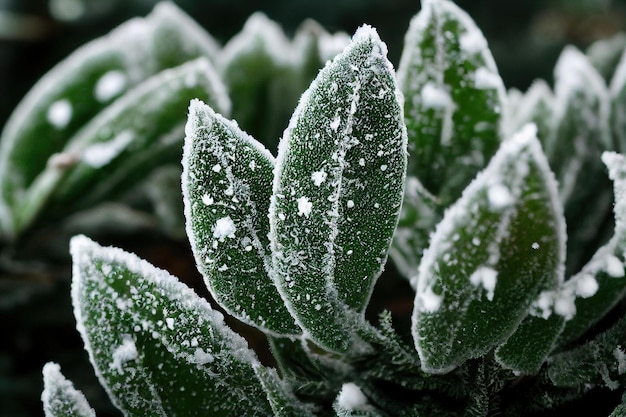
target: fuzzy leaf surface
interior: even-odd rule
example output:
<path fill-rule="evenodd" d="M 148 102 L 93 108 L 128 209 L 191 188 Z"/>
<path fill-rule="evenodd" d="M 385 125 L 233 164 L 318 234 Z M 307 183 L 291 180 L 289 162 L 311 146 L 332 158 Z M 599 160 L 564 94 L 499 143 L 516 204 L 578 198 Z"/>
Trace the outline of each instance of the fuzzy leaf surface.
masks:
<path fill-rule="evenodd" d="M 72 383 L 63 376 L 57 363 L 45 363 L 43 370 L 43 376 L 44 388 L 41 396 L 45 417 L 95 417 L 96 415 L 94 411 L 88 403 L 84 395 L 74 387 Z"/>
<path fill-rule="evenodd" d="M 140 83 L 146 78 L 164 69 L 213 52 L 208 36 L 196 36 L 201 29 L 195 25 L 178 25 L 174 23 L 189 20 L 173 3 L 157 5 L 152 13 L 145 18 L 136 18 L 124 23 L 106 35 L 82 46 L 58 64 L 40 79 L 13 111 L 2 132 L 0 151 L 0 234 L 10 238 L 19 233 L 12 217 L 20 210 L 16 206 L 22 199 L 25 191 L 45 168 L 51 156 L 62 151 L 70 138 L 90 119 L 127 91 Z M 177 26 L 181 36 L 173 37 L 167 42 L 154 42 L 166 22 L 168 27 Z"/>
<path fill-rule="evenodd" d="M 116 248 L 102 247 L 83 236 L 75 236 L 70 243 L 73 265 L 72 299 L 78 328 L 97 375 L 116 406 L 128 416 L 206 415 L 209 410 L 213 416 L 268 416 L 274 413 L 256 373 L 261 365 L 243 338 L 236 334 L 225 325 L 221 313 L 211 309 L 210 305 L 174 277 L 131 254 Z"/>
<path fill-rule="evenodd" d="M 270 275 L 271 255 L 269 248 L 269 222 L 267 217 L 272 190 L 274 158 L 260 143 L 245 133 L 234 123 L 215 113 L 210 107 L 199 101 L 195 101 L 190 105 L 183 158 L 183 189 L 188 233 L 197 265 L 212 295 L 228 312 L 246 323 L 276 334 L 301 334 L 300 329 L 288 311 Z"/>
<path fill-rule="evenodd" d="M 308 90 L 304 93 L 279 146 L 270 213 L 270 237 L 273 260 L 273 278 L 290 311 L 313 341 L 332 351 L 345 351 L 352 343 L 353 322 L 361 319 L 375 282 L 382 270 L 400 210 L 406 166 L 406 134 L 394 72 L 386 56 L 386 46 L 371 27 L 365 26 L 357 31 L 348 47 L 321 71 Z"/>
<path fill-rule="evenodd" d="M 184 134 L 185 110 L 190 100 L 197 97 L 203 99 L 225 112 L 229 110 L 229 101 L 224 87 L 210 63 L 204 58 L 199 58 L 177 67 L 165 70 L 147 80 L 130 91 L 95 117 L 74 135 L 62 153 L 54 155 L 53 159 L 57 161 L 67 160 L 67 167 L 51 162 L 27 191 L 23 203 L 17 205 L 16 222 L 19 228 L 26 227 L 40 211 L 47 207 L 47 215 L 51 216 L 55 211 L 65 214 L 70 210 L 88 207 L 143 180 L 147 174 L 160 165 L 179 161 Z"/>
<path fill-rule="evenodd" d="M 626 275 L 625 271 L 626 243 L 626 159 L 624 155 L 613 152 L 607 152 L 603 154 L 602 159 L 608 168 L 610 177 L 614 185 L 615 203 L 614 207 L 615 225 L 613 236 L 606 244 L 597 250 L 589 262 L 575 275 L 566 281 L 558 295 L 561 304 L 568 313 L 569 319 L 560 338 L 561 345 L 572 341 L 580 336 L 614 307 L 623 297 L 626 293 Z"/>
<path fill-rule="evenodd" d="M 562 280 L 565 244 L 564 221 L 557 195 L 556 184 L 539 144 L 534 126 L 530 125 L 506 141 L 484 171 L 467 187 L 462 196 L 446 213 L 437 227 L 420 265 L 416 285 L 417 291 L 413 316 L 413 335 L 424 371 L 432 373 L 445 373 L 470 358 L 481 356 L 506 340 L 517 328 L 528 312 L 531 305 L 542 291 L 556 287 Z"/>
<path fill-rule="evenodd" d="M 412 20 L 406 35 L 404 47 L 398 69 L 398 84 L 406 99 L 404 105 L 410 152 L 409 175 L 415 175 L 431 193 L 439 197 L 445 207 L 458 198 L 465 187 L 486 164 L 498 148 L 500 141 L 500 119 L 505 93 L 503 84 L 483 34 L 468 15 L 450 0 L 427 0 L 422 3 L 422 9 Z"/>

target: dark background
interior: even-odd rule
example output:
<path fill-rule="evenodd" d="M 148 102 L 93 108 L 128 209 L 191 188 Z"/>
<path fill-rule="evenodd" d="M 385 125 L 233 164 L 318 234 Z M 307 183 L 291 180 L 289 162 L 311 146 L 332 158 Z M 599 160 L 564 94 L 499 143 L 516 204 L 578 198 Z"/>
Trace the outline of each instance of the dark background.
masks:
<path fill-rule="evenodd" d="M 42 280 L 40 293 L 20 300 L 15 292 L 9 303 L 1 297 L 4 286 L 0 286 L 0 417 L 41 416 L 41 368 L 46 361 L 60 362 L 63 371 L 86 395 L 99 416 L 118 415 L 98 386 L 75 328 L 69 297 L 69 267 L 60 265 L 54 273 L 68 278 L 55 283 Z M 605 38 L 626 29 L 626 0 L 515 0 L 460 0 L 456 3 L 471 15 L 486 36 L 506 86 L 525 90 L 536 77 L 552 81 L 552 69 L 564 45 L 573 44 L 584 50 L 594 40 Z M 0 128 L 25 93 L 44 73 L 79 46 L 104 34 L 130 17 L 146 15 L 155 4 L 155 0 L 0 0 Z M 388 46 L 391 61 L 397 66 L 409 20 L 421 8 L 418 0 L 258 0 L 177 0 L 177 4 L 203 26 L 222 44 L 239 31 L 250 14 L 260 10 L 282 25 L 289 36 L 305 18 L 313 18 L 331 32 L 344 31 L 350 34 L 364 22 L 374 26 Z M 204 295 L 185 243 L 170 241 L 163 237 L 158 241 L 149 236 L 140 236 L 136 239 L 115 243 L 180 277 L 189 277 L 187 282 Z M 412 304 L 398 300 L 393 306 L 398 313 L 411 308 Z M 79 4 L 83 7 L 82 14 L 68 6 Z M 253 347 L 256 341 L 253 331 L 250 338 Z"/>

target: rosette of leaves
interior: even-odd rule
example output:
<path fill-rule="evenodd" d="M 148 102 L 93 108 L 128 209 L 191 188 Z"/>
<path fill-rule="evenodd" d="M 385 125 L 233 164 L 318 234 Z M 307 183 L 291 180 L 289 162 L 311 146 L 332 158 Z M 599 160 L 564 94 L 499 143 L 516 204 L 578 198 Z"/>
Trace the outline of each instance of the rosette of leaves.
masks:
<path fill-rule="evenodd" d="M 426 416 L 559 415 L 567 405 L 603 390 L 623 393 L 626 372 L 624 294 L 626 160 L 620 141 L 626 64 L 616 64 L 609 88 L 585 55 L 567 47 L 557 67 L 555 92 L 543 81 L 513 100 L 506 93 L 484 38 L 469 16 L 448 0 L 427 0 L 409 28 L 397 75 L 386 56 L 386 47 L 372 27 L 362 26 L 347 47 L 323 68 L 300 99 L 274 156 L 267 148 L 210 105 L 192 100 L 185 128 L 182 185 L 186 229 L 196 265 L 220 310 L 266 334 L 277 368 L 262 363 L 243 338 L 224 324 L 224 315 L 171 275 L 118 248 L 104 247 L 84 235 L 74 236 L 70 246 L 73 262 L 72 297 L 77 326 L 98 377 L 114 403 L 125 415 L 314 416 Z M 409 328 L 396 327 L 391 313 L 383 311 L 374 325 L 365 314 L 389 254 L 415 293 Z M 52 362 L 44 367 L 44 409 L 48 416 L 94 415 L 86 399 Z M 606 415 L 622 415 L 626 404 L 617 399 L 606 407 Z"/>

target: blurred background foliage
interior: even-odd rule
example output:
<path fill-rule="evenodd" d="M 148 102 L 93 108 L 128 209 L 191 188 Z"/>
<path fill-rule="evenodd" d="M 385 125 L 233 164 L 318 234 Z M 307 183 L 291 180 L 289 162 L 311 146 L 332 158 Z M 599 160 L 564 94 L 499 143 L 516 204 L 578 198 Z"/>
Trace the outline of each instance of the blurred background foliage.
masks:
<path fill-rule="evenodd" d="M 12 287 L 11 298 L 3 297 L 4 284 L 17 278 L 0 276 L 0 417 L 39 416 L 43 414 L 40 401 L 42 365 L 49 360 L 60 362 L 64 372 L 84 392 L 100 416 L 118 416 L 95 380 L 74 325 L 67 284 L 70 269 L 62 265 L 54 274 L 67 277 L 59 284 L 46 278 L 51 272 L 42 270 L 41 295 L 22 303 Z M 560 52 L 567 43 L 585 50 L 594 40 L 610 38 L 626 30 L 626 0 L 458 0 L 457 4 L 471 15 L 486 36 L 506 86 L 524 90 L 538 77 L 552 83 L 552 70 Z M 134 16 L 145 16 L 156 5 L 157 0 L 0 0 L 0 127 L 4 124 L 13 109 L 24 95 L 43 74 L 81 45 L 104 34 Z M 363 22 L 374 26 L 388 46 L 391 61 L 397 66 L 410 18 L 420 10 L 419 0 L 176 0 L 177 4 L 223 44 L 239 31 L 252 12 L 261 11 L 284 28 L 290 36 L 305 19 L 311 18 L 331 32 L 343 31 L 352 34 Z M 195 275 L 186 245 L 162 245 L 155 241 L 115 243 L 180 277 Z M 238 331 L 236 323 L 230 323 Z"/>

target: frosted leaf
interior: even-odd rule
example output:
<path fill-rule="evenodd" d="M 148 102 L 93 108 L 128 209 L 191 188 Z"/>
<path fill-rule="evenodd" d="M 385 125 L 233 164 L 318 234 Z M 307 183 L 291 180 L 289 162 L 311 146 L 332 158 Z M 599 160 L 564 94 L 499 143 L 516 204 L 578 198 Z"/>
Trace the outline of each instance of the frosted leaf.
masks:
<path fill-rule="evenodd" d="M 610 107 L 609 93 L 605 82 L 588 60 L 579 50 L 571 46 L 564 49 L 555 67 L 554 73 L 555 81 L 554 121 L 555 125 L 553 137 L 546 141 L 546 155 L 559 183 L 559 194 L 564 206 L 567 226 L 568 246 L 566 273 L 571 274 L 579 270 L 587 259 L 586 248 L 593 239 L 603 220 L 597 213 L 609 211 L 611 202 L 611 185 L 606 175 L 605 168 L 601 161 L 602 152 L 613 149 L 608 122 Z"/>
<path fill-rule="evenodd" d="M 566 296 L 571 296 L 574 314 L 567 323 L 560 340 L 561 344 L 573 341 L 608 313 L 623 297 L 626 292 L 626 281 L 624 274 L 626 242 L 626 159 L 624 155 L 613 152 L 606 152 L 601 156 L 608 169 L 609 176 L 613 182 L 615 204 L 613 209 L 615 218 L 615 225 L 613 235 L 605 245 L 599 248 L 589 261 L 585 264 L 581 270 L 565 282 L 560 292 Z M 591 282 L 591 277 L 595 283 Z"/>
<path fill-rule="evenodd" d="M 304 93 L 279 146 L 270 212 L 270 237 L 272 252 L 273 278 L 289 309 L 310 338 L 325 348 L 334 351 L 345 351 L 352 344 L 351 323 L 361 319 L 375 282 L 382 270 L 400 209 L 406 163 L 406 134 L 403 123 L 400 94 L 396 87 L 393 69 L 386 57 L 386 48 L 373 28 L 365 25 L 356 32 L 350 45 L 321 71 L 308 90 Z M 310 174 L 321 169 L 327 174 L 325 181 L 317 185 Z"/>
<path fill-rule="evenodd" d="M 58 364 L 49 362 L 44 365 L 43 370 L 43 376 L 44 388 L 41 396 L 45 417 L 95 417 L 96 415 L 94 411 L 88 403 L 84 395 L 79 391 L 74 388 L 73 384 L 62 375 Z"/>
<path fill-rule="evenodd" d="M 413 316 L 413 336 L 424 370 L 430 373 L 447 372 L 468 359 L 480 356 L 502 343 L 513 334 L 528 312 L 529 308 L 542 291 L 556 288 L 562 280 L 565 245 L 564 222 L 554 179 L 537 138 L 534 126 L 528 125 L 517 134 L 505 141 L 489 164 L 466 189 L 460 199 L 448 209 L 431 238 L 414 280 L 416 295 Z M 507 188 L 507 204 L 494 207 L 490 189 L 495 186 Z M 541 242 L 541 250 L 532 249 L 533 242 Z"/>
<path fill-rule="evenodd" d="M 131 254 L 116 248 L 102 247 L 82 235 L 71 239 L 70 248 L 73 264 L 72 299 L 77 326 L 97 375 L 116 406 L 127 415 L 200 415 L 208 410 L 217 415 L 238 415 L 263 416 L 272 415 L 272 410 L 258 375 L 262 367 L 244 339 L 226 326 L 220 313 L 211 309 L 210 305 L 174 277 Z M 175 319 L 176 326 L 169 325 L 168 318 Z M 119 309 L 120 300 L 124 301 L 125 308 Z M 209 353 L 214 360 L 207 360 Z M 199 348 L 205 353 L 199 356 Z"/>
<path fill-rule="evenodd" d="M 223 118 L 202 102 L 195 100 L 190 104 L 183 158 L 183 190 L 187 231 L 198 268 L 202 274 L 206 284 L 216 301 L 231 314 L 246 323 L 276 334 L 299 334 L 300 330 L 287 310 L 269 274 L 271 259 L 267 235 L 269 231 L 268 214 L 273 178 L 274 158 L 260 143 L 239 129 L 236 124 Z"/>
<path fill-rule="evenodd" d="M 439 197 L 445 207 L 458 198 L 464 188 L 497 150 L 500 139 L 500 121 L 502 109 L 506 96 L 503 84 L 484 36 L 471 18 L 450 0 L 430 0 L 422 2 L 422 10 L 412 19 L 404 41 L 404 47 L 398 69 L 398 84 L 405 97 L 404 107 L 409 143 L 409 174 L 417 177 L 428 191 Z"/>
<path fill-rule="evenodd" d="M 611 108 L 610 117 L 611 131 L 614 136 L 616 149 L 619 152 L 626 152 L 626 48 L 621 57 L 614 74 L 610 82 L 610 94 Z"/>
<path fill-rule="evenodd" d="M 204 57 L 164 71 L 148 79 L 101 112 L 74 135 L 62 153 L 74 157 L 71 165 L 61 169 L 50 163 L 27 191 L 22 204 L 17 205 L 16 222 L 20 227 L 26 226 L 46 205 L 52 211 L 61 209 L 64 214 L 82 208 L 91 206 L 108 197 L 112 191 L 119 192 L 144 180 L 145 176 L 157 167 L 166 163 L 179 163 L 184 134 L 185 112 L 190 100 L 198 96 L 225 112 L 229 109 L 217 107 L 227 95 L 225 89 L 210 63 Z M 195 84 L 187 84 L 187 78 L 194 76 Z M 101 181 L 104 176 L 108 181 Z"/>
<path fill-rule="evenodd" d="M 428 242 L 428 237 L 443 214 L 443 210 L 458 198 L 465 187 L 485 165 L 498 148 L 501 138 L 501 116 L 506 100 L 506 93 L 485 38 L 470 16 L 449 0 L 431 0 L 423 2 L 421 11 L 412 19 L 406 35 L 397 75 L 399 86 L 405 97 L 404 112 L 408 136 L 409 163 L 408 174 L 424 191 L 420 194 L 433 197 L 413 198 L 407 193 L 402 208 L 402 218 L 397 231 L 391 256 L 403 275 L 410 277 L 418 266 L 421 255 Z"/>
<path fill-rule="evenodd" d="M 106 35 L 90 42 L 79 48 L 54 67 L 37 82 L 13 111 L 3 129 L 0 142 L 0 187 L 1 199 L 0 234 L 9 237 L 19 234 L 22 225 L 16 224 L 11 215 L 20 215 L 22 209 L 18 207 L 25 192 L 45 168 L 50 157 L 62 151 L 72 136 L 86 123 L 114 100 L 127 91 L 163 69 L 180 65 L 194 58 L 213 54 L 214 49 L 207 46 L 209 36 L 201 29 L 176 6 L 168 2 L 163 2 L 155 7 L 154 11 L 145 18 L 135 18 L 122 24 Z M 120 82 L 122 75 L 125 81 L 123 87 Z M 161 36 L 167 35 L 165 42 Z"/>
<path fill-rule="evenodd" d="M 495 353 L 496 361 L 502 366 L 519 374 L 533 375 L 538 372 L 555 345 L 556 341 L 564 326 L 565 321 L 561 315 L 552 315 L 547 318 L 532 316 L 527 316 L 520 324 L 513 335 L 502 345 L 496 348 Z"/>
<path fill-rule="evenodd" d="M 597 40 L 587 47 L 585 53 L 591 63 L 602 76 L 607 83 L 612 79 L 615 73 L 626 47 L 626 34 L 618 32 L 609 37 Z"/>
<path fill-rule="evenodd" d="M 232 116 L 242 128 L 267 146 L 270 150 L 274 151 L 277 139 L 289 119 L 289 115 L 297 103 L 298 98 L 305 87 L 300 85 L 298 70 L 300 62 L 282 28 L 279 24 L 271 20 L 263 13 L 255 12 L 247 20 L 241 31 L 235 35 L 224 45 L 218 61 L 218 69 L 229 91 L 233 104 Z"/>
<path fill-rule="evenodd" d="M 542 79 L 537 79 L 531 85 L 526 92 L 522 94 L 519 100 L 508 100 L 506 114 L 507 112 L 506 123 L 504 129 L 508 136 L 512 134 L 528 123 L 535 123 L 538 130 L 538 137 L 544 147 L 548 146 L 547 140 L 554 140 L 554 135 L 555 123 L 553 118 L 555 97 L 549 85 Z"/>

